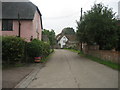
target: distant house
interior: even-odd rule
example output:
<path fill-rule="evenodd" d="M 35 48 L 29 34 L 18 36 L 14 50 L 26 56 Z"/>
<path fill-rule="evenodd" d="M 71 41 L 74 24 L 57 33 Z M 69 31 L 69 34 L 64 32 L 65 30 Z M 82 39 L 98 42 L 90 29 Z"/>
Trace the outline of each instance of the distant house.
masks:
<path fill-rule="evenodd" d="M 2 20 L 0 20 L 0 32 L 1 32 L 3 36 L 18 36 L 24 38 L 25 38 L 26 41 L 30 41 L 32 37 L 33 39 L 35 38 L 39 38 L 37 39 L 41 40 L 42 28 L 42 16 L 37 6 L 35 5 L 31 2 L 2 2 Z"/>
<path fill-rule="evenodd" d="M 78 42 L 76 38 L 76 35 L 66 35 L 60 34 L 56 36 L 58 46 L 61 48 L 68 48 L 72 47 L 72 48 L 76 47 L 76 46 Z"/>
<path fill-rule="evenodd" d="M 68 39 L 65 35 L 63 36 L 62 36 L 58 38 L 57 37 L 57 42 L 60 47 L 60 48 L 64 48 L 65 47 L 68 40 Z"/>
<path fill-rule="evenodd" d="M 56 47 L 59 48 L 73 48 L 77 47 L 78 42 L 77 39 L 75 32 L 73 28 L 67 27 L 68 28 L 64 28 L 61 33 L 56 36 L 57 43 Z"/>

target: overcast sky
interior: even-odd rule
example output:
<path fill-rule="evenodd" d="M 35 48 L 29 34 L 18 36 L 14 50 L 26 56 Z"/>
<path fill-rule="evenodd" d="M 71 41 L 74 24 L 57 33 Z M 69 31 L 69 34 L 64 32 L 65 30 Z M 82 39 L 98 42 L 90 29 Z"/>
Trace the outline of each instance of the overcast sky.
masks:
<path fill-rule="evenodd" d="M 53 29 L 56 33 L 56 34 L 60 33 L 63 28 L 68 27 L 74 27 L 72 28 L 76 29 L 76 20 L 79 20 L 80 16 L 80 9 L 83 8 L 83 11 L 90 10 L 90 9 L 94 4 L 95 3 L 101 3 L 101 2 L 106 6 L 107 4 L 109 8 L 113 8 L 114 13 L 115 12 L 118 12 L 118 1 L 120 0 L 29 0 L 38 6 L 42 14 L 43 24 L 43 28 L 46 29 L 50 30 Z"/>

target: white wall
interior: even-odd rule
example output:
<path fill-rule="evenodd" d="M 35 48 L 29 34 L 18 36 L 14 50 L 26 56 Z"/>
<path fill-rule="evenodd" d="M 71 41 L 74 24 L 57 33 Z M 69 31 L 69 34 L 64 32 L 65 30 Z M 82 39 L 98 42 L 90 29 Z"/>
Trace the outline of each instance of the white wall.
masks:
<path fill-rule="evenodd" d="M 58 43 L 59 45 L 60 43 L 62 49 L 64 46 L 65 44 L 66 46 L 66 43 L 68 40 L 66 36 L 63 36 Z"/>

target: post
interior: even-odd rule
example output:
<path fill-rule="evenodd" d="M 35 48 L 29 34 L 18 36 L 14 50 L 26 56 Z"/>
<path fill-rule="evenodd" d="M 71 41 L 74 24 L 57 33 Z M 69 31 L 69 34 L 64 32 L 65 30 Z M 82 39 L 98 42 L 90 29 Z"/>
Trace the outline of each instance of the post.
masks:
<path fill-rule="evenodd" d="M 81 14 L 80 21 L 82 21 L 82 13 L 83 11 L 81 7 Z M 80 43 L 81 47 L 81 52 L 82 50 L 82 40 Z"/>
<path fill-rule="evenodd" d="M 80 21 L 82 21 L 82 13 L 83 11 L 81 7 L 81 14 Z"/>

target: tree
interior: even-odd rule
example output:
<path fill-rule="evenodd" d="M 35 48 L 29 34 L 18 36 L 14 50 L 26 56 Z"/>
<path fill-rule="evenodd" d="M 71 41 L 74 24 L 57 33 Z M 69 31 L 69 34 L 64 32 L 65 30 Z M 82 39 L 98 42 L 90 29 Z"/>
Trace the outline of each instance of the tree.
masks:
<path fill-rule="evenodd" d="M 120 51 L 120 26 L 118 26 L 117 31 L 117 41 L 116 50 L 119 51 Z"/>
<path fill-rule="evenodd" d="M 112 9 L 105 6 L 101 4 L 93 4 L 95 5 L 91 8 L 92 9 L 86 12 L 85 13 L 83 17 L 82 21 L 77 22 L 77 34 L 79 41 L 86 42 L 84 43 L 91 44 L 96 44 L 100 46 L 100 49 L 105 49 L 109 50 L 114 48 L 116 43 L 117 38 L 116 35 L 116 24 L 115 13 L 113 13 Z"/>
<path fill-rule="evenodd" d="M 54 46 L 56 41 L 55 37 L 55 33 L 54 30 L 51 30 L 48 37 L 49 37 L 50 43 L 50 44 L 52 47 L 53 49 L 53 45 Z"/>
<path fill-rule="evenodd" d="M 42 34 L 47 36 L 49 40 L 50 45 L 53 49 L 53 45 L 54 46 L 56 41 L 55 37 L 55 33 L 54 30 L 49 31 L 49 30 L 44 29 L 42 32 Z"/>
<path fill-rule="evenodd" d="M 67 35 L 74 35 L 75 33 L 74 29 L 69 27 L 66 27 L 68 28 L 64 28 L 62 31 L 62 34 Z"/>

